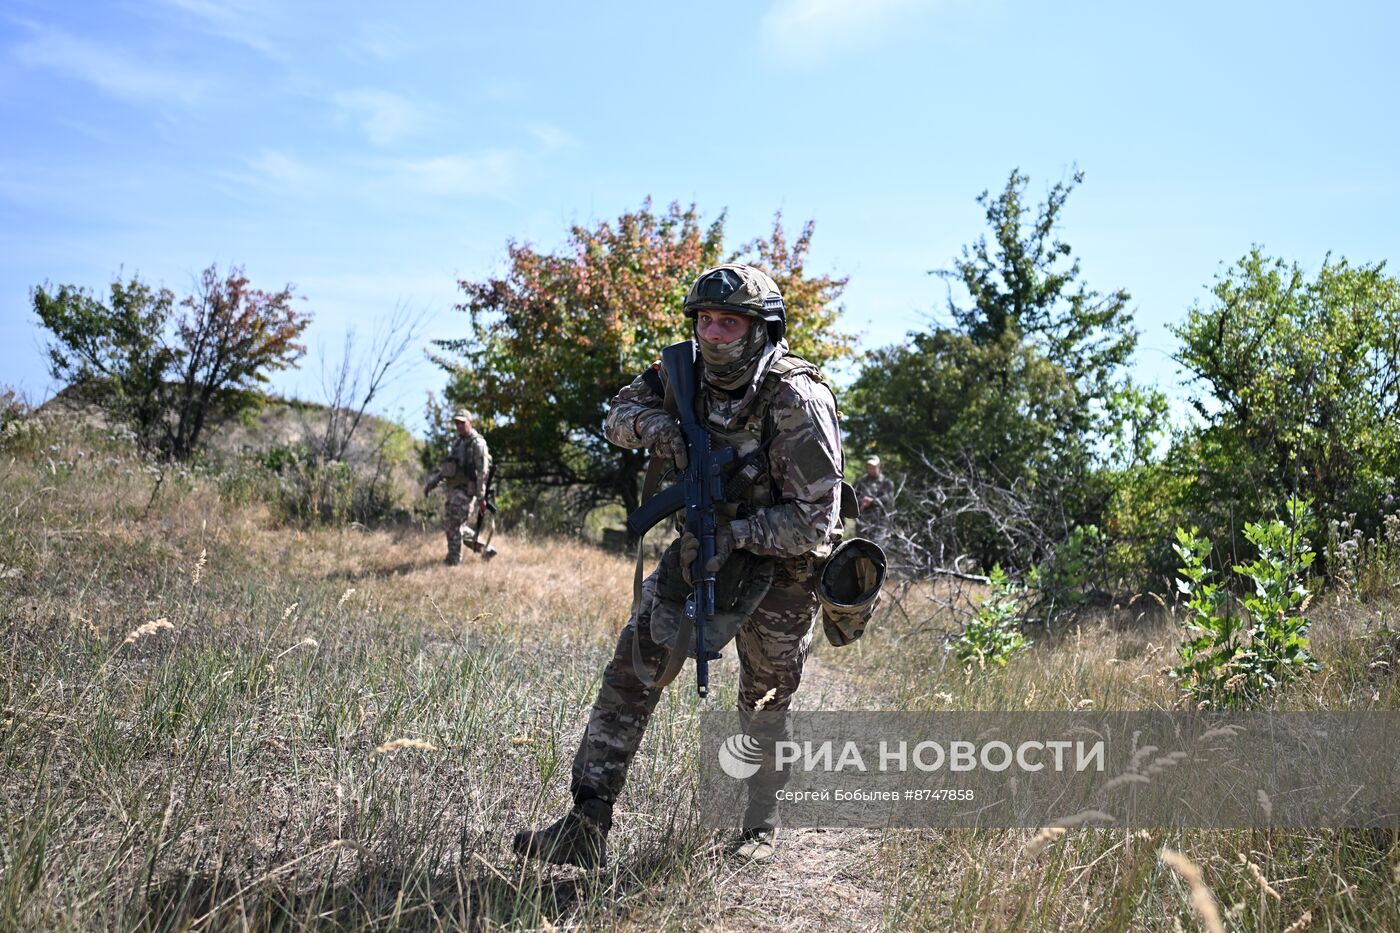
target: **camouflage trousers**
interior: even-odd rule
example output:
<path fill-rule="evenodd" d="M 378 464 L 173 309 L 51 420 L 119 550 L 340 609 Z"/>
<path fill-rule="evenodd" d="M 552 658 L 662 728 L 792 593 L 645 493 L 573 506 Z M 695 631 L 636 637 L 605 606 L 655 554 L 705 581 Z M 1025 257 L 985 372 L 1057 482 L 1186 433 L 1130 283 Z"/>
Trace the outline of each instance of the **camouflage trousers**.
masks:
<path fill-rule="evenodd" d="M 667 657 L 667 649 L 651 640 L 650 623 L 657 574 L 653 572 L 645 581 L 639 606 L 619 637 L 613 657 L 605 668 L 601 685 L 573 763 L 571 789 L 576 798 L 582 789 L 608 801 L 615 801 L 623 788 L 628 770 L 662 690 L 646 687 L 638 677 L 633 660 L 633 640 L 639 638 L 642 658 L 653 678 L 659 674 Z M 780 560 L 772 587 L 754 612 L 739 629 L 734 643 L 741 663 L 738 704 L 740 712 L 751 712 L 761 704 L 765 711 L 787 710 L 799 685 L 819 606 L 815 593 L 815 576 L 808 560 Z M 772 824 L 761 812 L 746 816 L 746 825 Z M 750 787 L 750 801 L 754 800 L 756 790 Z M 686 683 L 684 673 L 676 681 Z"/>
<path fill-rule="evenodd" d="M 480 506 L 478 497 L 465 488 L 448 488 L 445 508 L 444 529 L 447 541 L 447 562 L 454 564 L 460 562 L 462 545 L 465 536 L 469 548 L 476 550 L 480 549 L 476 541 L 475 526 L 478 510 Z"/>

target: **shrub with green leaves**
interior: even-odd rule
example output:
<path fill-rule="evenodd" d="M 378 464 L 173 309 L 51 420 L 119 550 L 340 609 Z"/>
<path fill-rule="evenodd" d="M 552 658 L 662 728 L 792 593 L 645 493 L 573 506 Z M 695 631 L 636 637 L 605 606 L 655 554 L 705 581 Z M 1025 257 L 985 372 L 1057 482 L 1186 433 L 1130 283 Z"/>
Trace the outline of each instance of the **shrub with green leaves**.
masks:
<path fill-rule="evenodd" d="M 1218 541 L 1235 531 L 1239 517 L 1258 515 L 1288 496 L 1305 496 L 1325 524 L 1352 515 L 1366 536 L 1377 536 L 1400 474 L 1400 279 L 1388 273 L 1384 263 L 1356 264 L 1328 257 L 1312 277 L 1298 264 L 1268 257 L 1256 248 L 1219 276 L 1207 304 L 1193 307 L 1181 325 L 1171 328 L 1182 342 L 1174 357 L 1193 378 L 1190 403 L 1198 418 L 1179 434 L 1167 459 L 1171 471 L 1194 480 L 1179 487 L 1181 509 L 1187 518 L 1173 524 L 1196 524 Z"/>
<path fill-rule="evenodd" d="M 1186 598 L 1188 638 L 1177 648 L 1181 663 L 1170 672 L 1193 702 L 1208 708 L 1235 708 L 1255 703 L 1318 666 L 1309 651 L 1307 632 L 1311 622 L 1304 614 L 1310 595 L 1307 576 L 1316 556 L 1304 533 L 1312 517 L 1305 502 L 1293 498 L 1286 506 L 1287 518 L 1245 524 L 1244 535 L 1258 553 L 1254 560 L 1232 566 L 1233 571 L 1253 582 L 1253 593 L 1235 603 L 1223 581 L 1213 579 L 1216 572 L 1207 565 L 1212 545 L 1195 530 L 1177 530 L 1174 548 L 1183 561 L 1177 587 Z"/>
<path fill-rule="evenodd" d="M 30 454 L 36 453 L 42 442 L 42 432 L 31 407 L 23 397 L 13 389 L 0 388 L 0 451 L 11 455 Z"/>
<path fill-rule="evenodd" d="M 1105 566 L 1106 539 L 1097 525 L 1077 525 L 1050 557 L 1032 570 L 1027 579 L 1028 586 L 1037 591 L 1039 601 L 1047 619 L 1051 619 L 1059 612 L 1071 610 L 1084 604 L 1091 592 L 1104 589 L 1107 585 L 1104 572 Z"/>
<path fill-rule="evenodd" d="M 966 671 L 986 669 L 988 663 L 1003 668 L 1012 656 L 1032 644 L 1020 631 L 1020 616 L 1025 590 L 1021 584 L 1011 579 L 998 564 L 989 575 L 990 591 L 962 632 L 950 641 L 948 648 Z"/>
<path fill-rule="evenodd" d="M 219 487 L 224 499 L 232 504 L 265 501 L 280 524 L 302 527 L 318 524 L 371 523 L 388 518 L 400 504 L 400 494 L 391 475 L 391 465 L 383 458 L 364 464 L 323 460 L 303 444 L 277 444 L 264 451 L 244 455 L 237 464 L 220 472 Z"/>

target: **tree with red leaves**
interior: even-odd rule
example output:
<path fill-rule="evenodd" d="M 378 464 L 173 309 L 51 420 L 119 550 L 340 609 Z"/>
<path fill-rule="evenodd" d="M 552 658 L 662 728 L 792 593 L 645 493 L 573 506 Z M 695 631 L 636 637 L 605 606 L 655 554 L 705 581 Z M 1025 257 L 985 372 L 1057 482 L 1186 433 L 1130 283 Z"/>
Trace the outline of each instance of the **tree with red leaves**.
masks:
<path fill-rule="evenodd" d="M 298 340 L 312 319 L 295 309 L 292 285 L 274 293 L 253 289 L 240 266 L 221 274 L 213 264 L 200 274 L 194 293 L 177 304 L 168 288 L 154 289 L 134 277 L 129 282 L 113 281 L 107 305 L 80 288 L 39 286 L 31 294 L 34 311 L 55 339 L 48 347 L 52 377 L 68 383 L 74 397 L 95 405 L 130 427 L 143 448 L 171 458 L 185 459 L 194 453 L 211 418 L 232 416 L 254 402 L 254 389 L 268 381 L 268 373 L 292 366 L 306 351 Z"/>
<path fill-rule="evenodd" d="M 724 215 L 704 226 L 694 205 L 684 210 L 674 202 L 663 212 L 654 211 L 649 199 L 639 209 L 591 228 L 572 226 L 565 247 L 551 254 L 517 242 L 507 243 L 507 268 L 503 276 L 459 283 L 465 299 L 456 309 L 469 315 L 469 334 L 459 339 L 435 341 L 444 353 L 434 358 L 451 374 L 446 394 L 452 404 L 469 408 L 490 437 L 493 454 L 514 479 L 540 487 L 566 487 L 576 495 L 579 512 L 611 500 L 631 509 L 637 505 L 644 452 L 618 448 L 605 439 L 602 429 L 607 404 L 615 393 L 660 356 L 661 348 L 691 335 L 681 306 L 688 286 L 703 269 L 727 259 L 742 259 L 764 267 L 781 286 L 788 304 L 788 339 L 795 352 L 819 364 L 852 353 L 852 338 L 833 329 L 845 279 L 807 275 L 804 266 L 814 227 L 810 224 L 790 243 L 777 216 L 772 234 L 726 256 L 723 249 Z"/>

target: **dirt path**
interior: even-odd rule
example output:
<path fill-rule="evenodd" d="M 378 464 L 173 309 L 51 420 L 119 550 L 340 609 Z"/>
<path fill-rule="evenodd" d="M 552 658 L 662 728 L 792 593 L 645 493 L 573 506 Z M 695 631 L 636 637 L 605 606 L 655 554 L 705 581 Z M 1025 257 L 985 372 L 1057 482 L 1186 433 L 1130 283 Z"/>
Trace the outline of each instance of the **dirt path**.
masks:
<path fill-rule="evenodd" d="M 744 865 L 733 861 L 732 876 L 726 879 L 724 890 L 725 903 L 720 921 L 710 929 L 781 930 L 867 930 L 880 927 L 887 895 L 876 887 L 872 868 L 878 856 L 880 833 L 875 830 L 845 829 L 780 829 L 776 859 L 764 865 Z M 819 645 L 805 665 L 803 682 L 793 702 L 797 710 L 854 710 L 879 708 L 881 700 L 863 687 L 839 664 L 830 663 L 824 656 L 835 650 Z"/>

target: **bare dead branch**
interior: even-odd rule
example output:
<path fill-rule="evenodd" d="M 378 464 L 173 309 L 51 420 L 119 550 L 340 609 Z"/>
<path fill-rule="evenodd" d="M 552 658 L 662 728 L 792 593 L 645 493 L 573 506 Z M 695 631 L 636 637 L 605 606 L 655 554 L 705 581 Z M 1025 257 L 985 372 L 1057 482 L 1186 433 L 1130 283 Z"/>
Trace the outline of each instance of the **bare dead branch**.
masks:
<path fill-rule="evenodd" d="M 338 366 L 328 373 L 323 354 L 321 375 L 322 391 L 327 406 L 326 425 L 317 447 L 318 456 L 327 462 L 344 459 L 371 403 L 401 376 L 405 354 L 421 337 L 427 318 L 427 310 L 411 311 L 400 302 L 389 317 L 379 323 L 369 345 L 363 353 L 356 353 L 357 339 L 354 329 L 347 330 Z"/>

